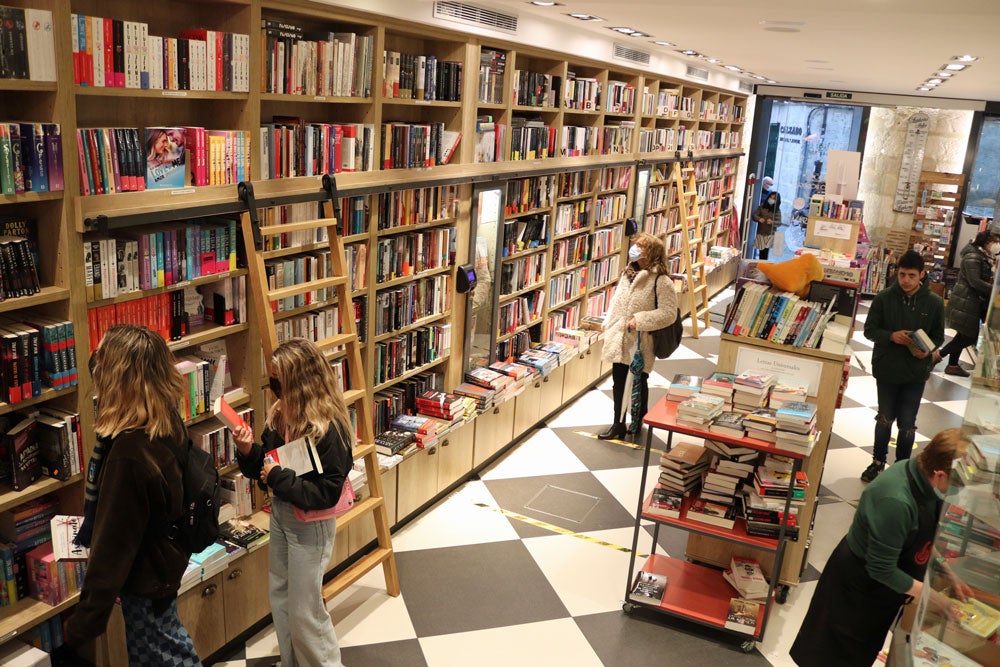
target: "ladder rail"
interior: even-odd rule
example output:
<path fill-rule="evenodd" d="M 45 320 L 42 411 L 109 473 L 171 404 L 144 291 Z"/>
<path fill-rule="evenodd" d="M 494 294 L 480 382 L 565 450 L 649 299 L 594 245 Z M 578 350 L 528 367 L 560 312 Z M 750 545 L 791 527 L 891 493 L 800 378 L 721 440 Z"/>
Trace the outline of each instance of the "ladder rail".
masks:
<path fill-rule="evenodd" d="M 710 327 L 710 318 L 705 263 L 704 240 L 702 236 L 701 219 L 694 163 L 690 160 L 687 167 L 679 161 L 674 163 L 672 178 L 681 221 L 682 232 L 683 262 L 686 289 L 688 294 L 691 330 L 694 338 L 699 338 L 699 318 L 704 316 L 704 328 Z M 692 228 L 698 230 L 693 239 L 691 236 Z"/>

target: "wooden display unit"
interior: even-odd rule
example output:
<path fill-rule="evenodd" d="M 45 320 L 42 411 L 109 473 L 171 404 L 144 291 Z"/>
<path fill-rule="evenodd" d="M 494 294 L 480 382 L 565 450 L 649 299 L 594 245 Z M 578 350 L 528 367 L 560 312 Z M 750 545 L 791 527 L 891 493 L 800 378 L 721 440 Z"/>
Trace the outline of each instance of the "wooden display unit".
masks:
<path fill-rule="evenodd" d="M 923 248 L 922 255 L 928 267 L 951 267 L 951 241 L 961 220 L 961 212 L 958 208 L 961 202 L 965 185 L 965 175 L 961 174 L 927 171 L 922 171 L 918 185 L 917 197 L 908 247 L 913 248 L 918 244 Z"/>

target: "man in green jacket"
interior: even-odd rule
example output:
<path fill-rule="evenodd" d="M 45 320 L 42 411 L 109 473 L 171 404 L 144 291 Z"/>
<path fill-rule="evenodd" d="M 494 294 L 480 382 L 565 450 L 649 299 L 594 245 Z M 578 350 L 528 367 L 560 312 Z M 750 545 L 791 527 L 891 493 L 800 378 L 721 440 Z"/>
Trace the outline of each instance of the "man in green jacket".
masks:
<path fill-rule="evenodd" d="M 861 475 L 862 482 L 871 482 L 885 468 L 893 421 L 897 424 L 896 462 L 910 457 L 915 435 L 915 422 L 925 384 L 933 366 L 933 354 L 919 350 L 914 344 L 910 334 L 921 328 L 937 347 L 944 341 L 944 308 L 942 299 L 931 291 L 925 277 L 923 257 L 911 250 L 904 253 L 899 260 L 895 283 L 874 296 L 864 327 L 864 336 L 873 341 L 872 372 L 876 380 L 878 401 L 874 441 L 873 461 Z"/>

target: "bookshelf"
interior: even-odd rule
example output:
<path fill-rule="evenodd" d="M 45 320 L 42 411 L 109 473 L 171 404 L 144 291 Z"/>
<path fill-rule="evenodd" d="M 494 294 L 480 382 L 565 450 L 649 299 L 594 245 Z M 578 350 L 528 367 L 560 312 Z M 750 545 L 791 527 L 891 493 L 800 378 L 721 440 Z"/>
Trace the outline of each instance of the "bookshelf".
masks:
<path fill-rule="evenodd" d="M 589 314 L 605 312 L 621 269 L 624 220 L 633 203 L 637 164 L 653 155 L 664 168 L 676 157 L 680 124 L 688 133 L 702 123 L 735 128 L 736 118 L 699 119 L 701 88 L 638 70 L 497 39 L 486 39 L 443 28 L 416 26 L 396 18 L 299 0 L 212 0 L 196 3 L 139 4 L 125 0 L 12 0 L 6 4 L 52 11 L 57 81 L 0 79 L 6 118 L 60 124 L 63 144 L 64 191 L 0 195 L 0 215 L 26 215 L 38 220 L 40 293 L 0 302 L 0 312 L 13 320 L 30 313 L 73 321 L 80 386 L 41 394 L 17 405 L 0 404 L 0 414 L 46 404 L 79 412 L 84 434 L 92 432 L 92 388 L 84 363 L 93 344 L 87 314 L 106 308 L 131 309 L 145 300 L 211 288 L 247 276 L 245 266 L 100 298 L 87 291 L 84 242 L 191 226 L 191 220 L 234 217 L 241 209 L 235 180 L 221 184 L 81 195 L 77 129 L 128 128 L 189 127 L 243 132 L 250 140 L 244 163 L 262 209 L 274 209 L 277 198 L 315 191 L 324 166 L 335 170 L 345 212 L 343 240 L 357 267 L 349 296 L 357 303 L 362 365 L 371 378 L 378 344 L 424 327 L 452 326 L 452 351 L 379 383 L 379 393 L 390 391 L 425 371 L 442 373 L 446 388 L 458 384 L 462 371 L 466 299 L 461 297 L 396 329 L 376 333 L 375 307 L 379 294 L 448 276 L 468 258 L 472 192 L 477 183 L 498 182 L 519 205 L 505 213 L 508 221 L 548 216 L 546 242 L 510 258 L 509 264 L 539 256 L 540 273 L 503 299 L 511 302 L 531 292 L 542 293 L 541 312 L 509 335 L 513 340 L 535 330 L 538 337 Z M 248 85 L 228 90 L 168 89 L 79 85 L 73 49 L 74 16 L 94 16 L 146 25 L 150 33 L 173 39 L 194 28 L 250 36 L 242 65 Z M 459 430 L 440 449 L 437 484 L 418 483 L 423 465 L 382 472 L 390 524 L 403 515 L 395 507 L 419 508 L 498 453 L 514 439 L 514 405 L 504 405 Z M 246 319 L 233 324 L 195 326 L 170 345 L 180 356 L 206 344 L 226 342 L 233 379 L 259 417 L 264 415 L 265 375 L 258 342 L 260 335 L 250 302 Z M 388 93 L 381 57 L 387 51 L 462 64 L 462 85 L 452 99 L 408 99 Z M 462 136 L 446 166 L 386 169 L 382 126 L 390 123 L 433 124 Z M 530 391 L 518 406 L 518 435 L 602 372 L 597 345 Z M 455 250 L 446 265 L 379 280 L 375 260 L 380 246 L 438 233 L 452 234 Z M 279 44 L 329 74 L 332 54 L 355 55 L 354 65 L 330 78 L 305 76 L 299 89 L 283 85 L 276 66 Z M 23 493 L 0 493 L 0 507 L 6 509 L 50 491 L 59 494 L 64 511 L 82 510 L 81 477 L 58 483 L 42 479 Z M 357 557 L 375 535 L 353 524 L 337 547 L 339 564 Z M 591 153 L 571 158 L 560 153 L 567 127 L 581 128 L 595 138 Z M 531 73 L 548 82 L 545 99 L 517 98 L 519 72 Z M 337 305 L 328 299 L 284 309 L 276 319 L 293 327 L 311 311 Z M 43 620 L 24 607 L 4 611 L 4 621 L 21 632 Z M 479 161 L 477 125 L 493 122 L 492 161 Z M 674 139 L 652 151 L 640 150 L 644 130 L 672 131 Z M 696 159 L 738 160 L 742 147 L 699 150 L 691 144 Z M 219 647 L 242 624 L 223 603 L 226 631 L 199 647 Z M 268 261 L 283 262 L 322 247 L 270 248 Z M 573 83 L 591 102 L 567 109 L 565 99 L 571 71 Z M 724 101 L 742 107 L 746 98 L 721 90 L 709 93 L 720 114 Z M 562 236 L 553 232 L 561 204 L 576 218 Z M 354 164 L 343 163 L 344 129 L 353 127 Z M 341 161 L 320 149 L 341 131 Z M 313 210 L 302 215 L 275 213 L 278 224 L 317 217 Z M 514 148 L 513 136 L 537 135 L 533 154 L 528 141 Z M 187 612 L 206 619 L 201 603 L 185 601 Z M 210 425 L 212 417 L 195 415 L 192 425 Z M 574 242 L 574 261 L 560 259 Z M 112 646 L 98 660 L 111 661 Z M 95 444 L 85 437 L 85 456 Z M 692 111 L 679 112 L 682 98 Z M 316 160 L 305 160 L 309 145 Z"/>
<path fill-rule="evenodd" d="M 961 212 L 958 208 L 962 200 L 965 182 L 965 175 L 961 174 L 927 171 L 922 171 L 917 187 L 917 197 L 909 240 L 909 248 L 919 248 L 928 269 L 943 269 L 951 266 L 951 241 L 961 220 Z"/>

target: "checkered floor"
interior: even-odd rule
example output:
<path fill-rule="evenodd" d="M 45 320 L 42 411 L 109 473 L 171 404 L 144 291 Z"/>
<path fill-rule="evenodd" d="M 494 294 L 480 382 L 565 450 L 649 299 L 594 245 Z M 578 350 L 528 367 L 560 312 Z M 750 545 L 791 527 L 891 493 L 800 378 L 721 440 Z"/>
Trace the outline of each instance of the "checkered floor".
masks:
<path fill-rule="evenodd" d="M 385 594 L 381 570 L 370 573 L 329 605 L 347 666 L 458 667 L 504 665 L 644 666 L 675 665 L 793 665 L 787 655 L 827 557 L 846 531 L 863 488 L 858 476 L 870 461 L 876 401 L 875 381 L 868 373 L 872 347 L 859 331 L 850 345 L 856 353 L 843 408 L 837 411 L 819 497 L 820 505 L 806 573 L 785 604 L 777 606 L 758 652 L 743 654 L 732 637 L 678 620 L 641 612 L 625 615 L 622 610 L 643 452 L 594 439 L 591 435 L 604 429 L 613 410 L 610 379 L 565 408 L 495 464 L 394 535 L 402 592 L 396 599 Z M 937 372 L 929 379 L 917 422 L 917 448 L 939 430 L 960 424 L 970 381 Z M 718 330 L 711 329 L 699 339 L 687 339 L 670 360 L 658 361 L 650 380 L 652 401 L 662 398 L 669 378 L 678 373 L 708 374 L 714 370 L 718 351 Z M 273 630 L 268 626 L 220 664 L 234 667 L 275 665 L 277 648 Z M 659 543 L 668 554 L 683 555 L 687 533 L 661 528 Z M 712 316 L 718 324 L 729 291 L 716 298 Z M 655 468 L 649 469 L 646 479 L 655 480 Z"/>

